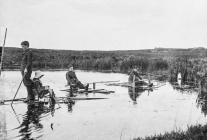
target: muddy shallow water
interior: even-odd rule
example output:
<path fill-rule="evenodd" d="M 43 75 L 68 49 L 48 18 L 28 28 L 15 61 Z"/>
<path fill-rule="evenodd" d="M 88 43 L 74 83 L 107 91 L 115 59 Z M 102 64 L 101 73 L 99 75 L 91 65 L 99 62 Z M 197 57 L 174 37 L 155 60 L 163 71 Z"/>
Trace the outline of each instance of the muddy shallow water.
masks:
<path fill-rule="evenodd" d="M 174 89 L 170 83 L 166 82 L 164 85 L 152 91 L 145 91 L 133 93 L 132 90 L 125 87 L 111 86 L 107 86 L 102 83 L 96 85 L 96 89 L 103 88 L 115 91 L 115 92 L 108 95 L 97 93 L 90 93 L 87 95 L 83 94 L 77 96 L 84 97 L 104 97 L 109 99 L 97 100 L 91 100 L 77 101 L 73 104 L 68 105 L 66 104 L 56 105 L 52 107 L 48 105 L 28 105 L 24 103 L 17 103 L 12 106 L 8 105 L 0 105 L 0 139 L 12 139 L 16 140 L 21 139 L 33 139 L 54 140 L 58 139 L 87 140 L 100 140 L 133 139 L 133 138 L 162 133 L 180 129 L 185 131 L 189 125 L 204 124 L 207 122 L 205 114 L 205 110 L 201 110 L 200 105 L 198 105 L 196 101 L 198 93 L 194 91 L 190 92 L 187 92 Z M 20 72 L 14 71 L 7 71 L 9 72 L 4 72 L 0 80 L 0 99 L 10 99 L 14 96 L 21 78 Z M 85 83 L 88 82 L 101 81 L 120 80 L 120 82 L 127 82 L 128 76 L 124 74 L 106 73 L 92 72 L 76 71 L 79 79 Z M 42 80 L 45 85 L 49 85 L 54 89 L 56 96 L 66 96 L 67 92 L 59 91 L 66 88 L 65 71 L 57 71 L 55 72 L 44 72 L 45 75 Z M 26 97 L 26 89 L 22 85 L 16 98 Z M 158 81 L 156 84 L 160 84 Z"/>

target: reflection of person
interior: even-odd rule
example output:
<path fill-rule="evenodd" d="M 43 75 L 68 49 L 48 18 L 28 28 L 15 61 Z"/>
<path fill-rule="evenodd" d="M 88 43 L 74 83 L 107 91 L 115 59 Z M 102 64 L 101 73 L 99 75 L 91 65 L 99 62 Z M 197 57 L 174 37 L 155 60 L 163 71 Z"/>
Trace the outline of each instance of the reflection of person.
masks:
<path fill-rule="evenodd" d="M 204 79 L 202 79 L 200 83 L 200 88 L 199 86 L 200 90 L 200 91 L 197 98 L 198 98 L 197 101 L 198 105 L 200 105 L 202 113 L 203 112 L 206 116 L 207 114 L 207 81 L 204 77 Z"/>
<path fill-rule="evenodd" d="M 31 78 L 32 70 L 32 52 L 29 48 L 29 42 L 27 41 L 23 41 L 22 43 L 21 41 L 21 46 L 23 50 L 21 65 L 21 73 L 23 78 L 24 76 L 23 82 L 27 90 L 27 97 L 26 101 L 33 100 L 34 100 L 34 96 L 32 92 L 32 80 L 29 78 Z"/>
<path fill-rule="evenodd" d="M 26 140 L 31 139 L 35 139 L 37 138 L 32 138 L 32 131 L 38 131 L 36 130 L 41 131 L 39 130 L 43 129 L 43 125 L 40 123 L 40 119 L 42 114 L 46 114 L 48 113 L 52 110 L 55 110 L 47 107 L 43 105 L 45 104 L 38 103 L 40 104 L 27 104 L 27 111 L 20 126 L 20 130 L 19 133 L 21 133 L 22 138 L 20 138 Z M 55 106 L 50 106 L 53 107 Z M 37 135 L 36 137 L 38 137 Z"/>
<path fill-rule="evenodd" d="M 71 100 L 70 99 L 67 105 L 68 109 L 68 112 L 72 112 L 73 110 L 73 108 L 72 108 L 75 103 L 75 101 Z"/>
<path fill-rule="evenodd" d="M 66 72 L 66 76 L 67 84 L 71 86 L 77 87 L 81 89 L 85 89 L 88 90 L 89 84 L 88 84 L 85 86 L 79 81 L 73 69 L 73 66 L 69 66 L 69 69 L 67 73 Z"/>
<path fill-rule="evenodd" d="M 37 71 L 36 70 L 35 75 L 33 79 L 33 91 L 34 95 L 36 95 L 39 97 L 37 98 L 42 98 L 46 95 L 49 94 L 49 97 L 52 97 L 51 100 L 52 98 L 54 102 L 54 99 L 55 95 L 53 90 L 48 86 L 43 86 L 43 85 L 40 79 L 44 76 L 41 71 Z"/>
<path fill-rule="evenodd" d="M 129 87 L 128 89 L 128 93 L 130 98 L 133 102 L 135 105 L 137 103 L 137 99 L 141 94 L 141 93 L 145 91 L 137 88 Z"/>

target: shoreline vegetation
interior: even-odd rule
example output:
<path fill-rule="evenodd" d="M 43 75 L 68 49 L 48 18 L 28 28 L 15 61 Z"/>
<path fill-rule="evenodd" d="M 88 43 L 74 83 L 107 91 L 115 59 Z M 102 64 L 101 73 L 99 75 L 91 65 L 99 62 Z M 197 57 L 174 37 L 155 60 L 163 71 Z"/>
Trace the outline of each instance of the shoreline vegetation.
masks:
<path fill-rule="evenodd" d="M 177 80 L 177 75 L 180 71 L 182 76 L 183 81 L 193 82 L 197 83 L 205 74 L 207 70 L 207 49 L 200 47 L 197 48 L 181 49 L 170 48 L 168 49 L 164 48 L 160 48 L 141 50 L 128 50 L 106 51 L 87 51 L 61 50 L 41 49 L 37 49 L 31 48 L 33 52 L 33 67 L 35 71 L 35 69 L 55 71 L 56 70 L 67 70 L 68 65 L 71 64 L 73 65 L 75 69 L 82 70 L 90 71 L 111 72 L 124 73 L 128 73 L 133 66 L 137 66 L 143 75 L 147 75 L 149 73 L 153 75 L 159 79 L 166 79 L 172 82 Z M 13 47 L 5 47 L 4 59 L 3 66 L 3 70 L 15 70 L 20 68 L 21 59 L 22 55 L 22 49 Z"/>
<path fill-rule="evenodd" d="M 189 126 L 186 131 L 178 130 L 173 131 L 171 132 L 167 132 L 163 134 L 160 134 L 152 136 L 148 136 L 144 138 L 140 138 L 140 137 L 132 139 L 135 140 L 206 140 L 207 138 L 207 125 L 201 125 L 200 124 L 193 126 Z"/>

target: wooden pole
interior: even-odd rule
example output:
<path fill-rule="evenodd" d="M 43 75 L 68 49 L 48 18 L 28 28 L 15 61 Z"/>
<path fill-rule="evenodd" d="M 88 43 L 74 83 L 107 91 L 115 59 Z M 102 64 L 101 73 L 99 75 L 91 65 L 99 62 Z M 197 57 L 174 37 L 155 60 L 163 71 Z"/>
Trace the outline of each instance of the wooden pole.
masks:
<path fill-rule="evenodd" d="M 6 39 L 7 33 L 7 29 L 6 27 L 5 33 L 4 40 L 2 48 L 1 60 L 0 65 L 0 75 L 1 77 L 1 72 L 3 64 L 3 60 L 4 50 Z"/>
<path fill-rule="evenodd" d="M 24 79 L 25 75 L 25 73 L 20 83 L 18 88 L 12 101 L 11 104 L 13 104 L 13 100 L 14 101 L 19 90 Z"/>
<path fill-rule="evenodd" d="M 93 83 L 93 89 L 95 89 L 96 85 L 95 84 L 97 83 Z"/>

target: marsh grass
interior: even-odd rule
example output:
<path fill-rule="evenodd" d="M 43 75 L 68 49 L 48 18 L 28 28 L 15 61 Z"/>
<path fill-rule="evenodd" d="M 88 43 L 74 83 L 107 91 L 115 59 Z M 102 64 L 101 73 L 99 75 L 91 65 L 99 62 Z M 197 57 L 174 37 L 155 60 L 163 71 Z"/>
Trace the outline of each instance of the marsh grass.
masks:
<path fill-rule="evenodd" d="M 170 132 L 165 132 L 167 133 L 157 135 L 149 136 L 148 136 L 144 138 L 139 137 L 137 138 L 132 139 L 135 140 L 207 140 L 207 125 L 194 125 L 196 126 L 192 126 L 188 127 L 187 131 L 178 130 Z"/>

